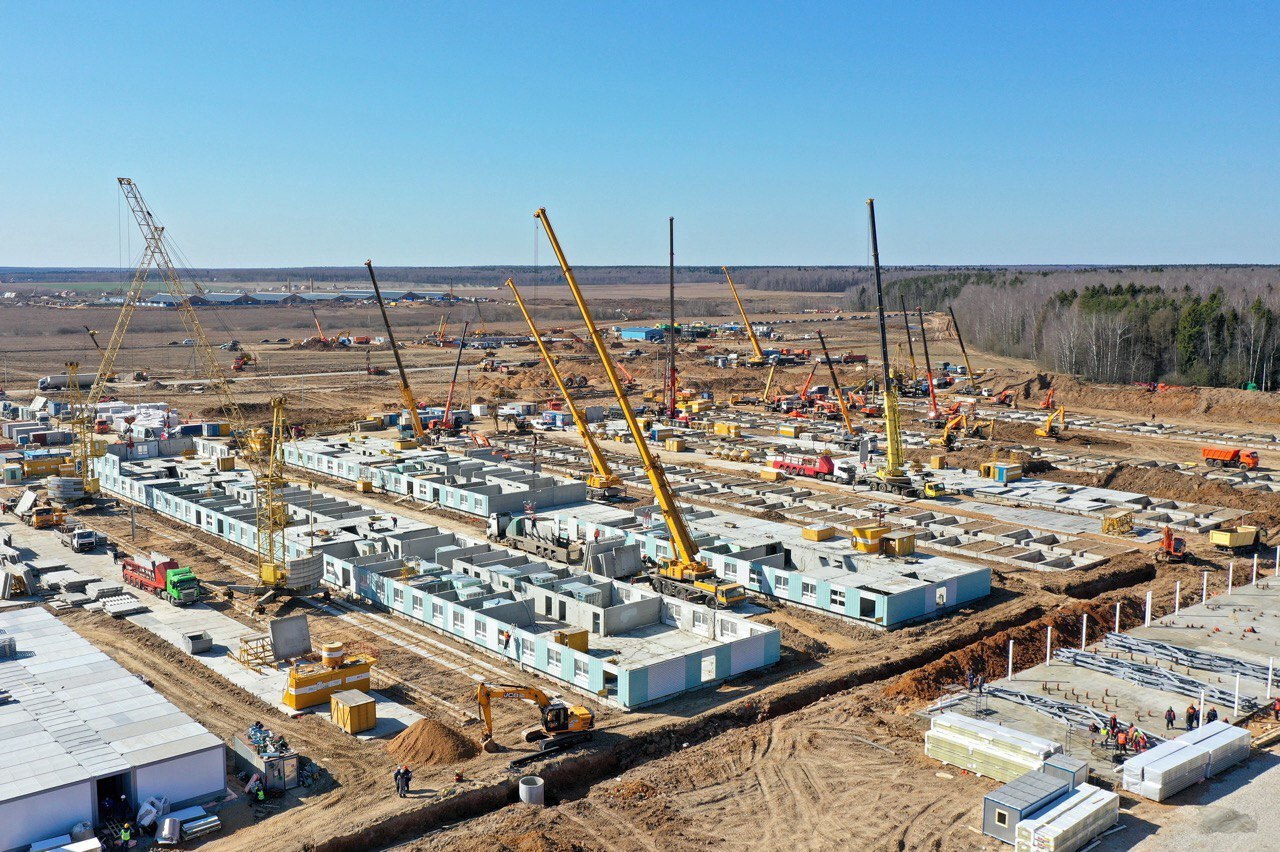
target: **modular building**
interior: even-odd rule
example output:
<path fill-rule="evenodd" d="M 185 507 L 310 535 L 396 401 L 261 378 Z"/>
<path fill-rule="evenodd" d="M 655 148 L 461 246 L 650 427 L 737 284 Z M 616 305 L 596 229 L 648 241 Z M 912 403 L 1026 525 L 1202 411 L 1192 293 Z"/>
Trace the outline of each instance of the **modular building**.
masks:
<path fill-rule="evenodd" d="M 352 501 L 289 485 L 282 492 L 291 522 L 284 535 L 284 556 L 291 578 L 314 566 L 318 580 L 432 628 L 528 671 L 622 708 L 642 707 L 779 661 L 779 631 L 734 614 L 662 596 L 647 588 L 575 571 L 406 518 L 393 516 Z M 130 500 L 244 548 L 256 549 L 255 491 L 246 471 L 218 471 L 214 462 L 159 459 L 128 462 L 110 454 L 96 461 L 102 491 Z M 615 562 L 626 561 L 616 550 L 609 557 Z"/>
<path fill-rule="evenodd" d="M 700 556 L 722 579 L 743 584 L 748 590 L 789 604 L 801 606 L 887 628 L 895 628 L 944 614 L 990 595 L 991 568 L 946 556 L 912 554 L 906 559 L 856 553 L 848 539 L 804 540 L 798 527 L 723 511 L 685 510 L 685 518 L 698 544 Z M 665 525 L 651 506 L 633 515 L 613 508 L 593 505 L 555 514 L 574 536 L 585 541 L 622 536 L 640 546 L 644 554 L 657 561 L 672 558 L 672 548 Z"/>
<path fill-rule="evenodd" d="M 166 796 L 175 807 L 223 796 L 227 788 L 226 749 L 222 741 L 41 607 L 0 613 L 0 632 L 15 641 L 17 656 L 0 661 L 0 689 L 9 693 L 11 700 L 0 706 L 0 740 L 5 752 L 0 764 L 0 849 L 9 850 L 67 833 L 80 821 L 97 822 L 99 801 L 126 796 L 133 807 L 151 797 Z"/>
<path fill-rule="evenodd" d="M 621 329 L 620 336 L 622 340 L 631 341 L 656 342 L 664 339 L 665 335 L 663 329 L 652 327 L 630 327 Z"/>

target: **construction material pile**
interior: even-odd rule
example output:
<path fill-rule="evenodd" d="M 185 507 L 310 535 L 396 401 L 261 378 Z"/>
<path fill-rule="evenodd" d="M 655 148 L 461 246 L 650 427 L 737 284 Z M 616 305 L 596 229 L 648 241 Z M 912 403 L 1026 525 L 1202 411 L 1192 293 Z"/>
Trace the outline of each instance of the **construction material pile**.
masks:
<path fill-rule="evenodd" d="M 1048 740 L 988 722 L 952 713 L 943 713 L 933 719 L 925 738 L 925 754 L 929 757 L 971 772 L 1007 783 L 1028 772 L 1040 770 L 1048 756 L 1062 751 L 1062 745 Z"/>
<path fill-rule="evenodd" d="M 106 419 L 110 424 L 110 428 L 117 433 L 123 433 L 130 428 L 134 434 L 145 434 L 146 429 L 158 433 L 178 425 L 182 419 L 164 402 L 130 404 L 119 402 L 98 403 L 95 410 L 95 419 Z"/>
<path fill-rule="evenodd" d="M 1240 762 L 1249 755 L 1250 741 L 1249 732 L 1221 721 L 1214 721 L 1182 736 L 1164 743 L 1126 761 L 1123 766 L 1122 788 L 1155 801 L 1161 801 Z"/>
<path fill-rule="evenodd" d="M 1066 852 L 1083 848 L 1091 840 L 1115 824 L 1119 818 L 1119 795 L 1088 784 L 1081 784 L 1072 792 L 1042 812 L 1018 822 L 1016 833 L 1016 852 Z"/>
<path fill-rule="evenodd" d="M 434 720 L 421 718 L 387 743 L 386 750 L 397 762 L 411 766 L 450 765 L 476 756 L 480 750 L 475 743 L 458 732 Z"/>

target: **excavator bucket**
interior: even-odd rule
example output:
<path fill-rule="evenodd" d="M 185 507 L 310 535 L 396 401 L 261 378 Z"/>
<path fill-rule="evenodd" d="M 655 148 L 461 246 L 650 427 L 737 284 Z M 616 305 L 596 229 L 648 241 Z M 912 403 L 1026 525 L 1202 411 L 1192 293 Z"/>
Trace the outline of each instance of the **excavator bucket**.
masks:
<path fill-rule="evenodd" d="M 487 753 L 498 753 L 504 749 L 497 743 L 495 739 L 491 738 L 486 738 L 482 744 L 482 749 Z"/>

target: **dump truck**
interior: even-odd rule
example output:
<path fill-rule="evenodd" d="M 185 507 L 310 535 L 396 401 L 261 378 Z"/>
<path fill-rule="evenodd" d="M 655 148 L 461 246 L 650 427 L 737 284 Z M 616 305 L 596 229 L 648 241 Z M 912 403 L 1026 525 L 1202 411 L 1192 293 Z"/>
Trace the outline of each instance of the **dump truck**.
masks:
<path fill-rule="evenodd" d="M 1259 456 L 1257 451 L 1218 447 L 1202 447 L 1202 460 L 1211 467 L 1231 467 L 1243 470 L 1253 470 L 1259 467 Z"/>
<path fill-rule="evenodd" d="M 57 527 L 65 522 L 65 512 L 49 506 L 37 506 L 19 517 L 23 522 L 35 529 L 44 529 Z"/>
<path fill-rule="evenodd" d="M 561 532 L 556 521 L 552 519 L 533 515 L 513 515 L 509 513 L 493 513 L 489 518 L 487 534 L 488 540 L 494 543 L 513 548 L 545 558 L 571 564 L 581 563 L 583 556 L 582 544 Z"/>
<path fill-rule="evenodd" d="M 180 567 L 176 561 L 154 552 L 149 558 L 131 557 L 122 560 L 122 571 L 124 582 L 151 593 L 178 606 L 186 606 L 197 602 L 202 594 L 198 579 L 190 567 Z"/>
<path fill-rule="evenodd" d="M 99 539 L 98 534 L 92 530 L 77 524 L 65 524 L 57 527 L 55 531 L 60 543 L 68 547 L 75 553 L 89 552 L 97 547 Z"/>
<path fill-rule="evenodd" d="M 827 455 L 812 457 L 791 455 L 787 454 L 771 459 L 771 466 L 793 476 L 800 476 L 851 484 L 856 480 L 856 473 L 851 463 L 856 464 L 856 460 L 839 460 Z"/>

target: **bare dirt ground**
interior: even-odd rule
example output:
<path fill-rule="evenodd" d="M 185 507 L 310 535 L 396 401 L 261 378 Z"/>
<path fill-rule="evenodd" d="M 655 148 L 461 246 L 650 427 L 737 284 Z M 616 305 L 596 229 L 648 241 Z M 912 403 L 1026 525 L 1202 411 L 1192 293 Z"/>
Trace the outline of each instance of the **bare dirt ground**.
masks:
<path fill-rule="evenodd" d="M 538 811 L 504 806 L 509 794 L 487 792 L 512 755 L 480 755 L 456 765 L 419 769 L 410 801 L 389 796 L 392 759 L 379 744 L 358 743 L 314 716 L 290 721 L 233 686 L 185 664 L 177 651 L 131 625 L 79 612 L 70 621 L 130 669 L 145 675 L 171 700 L 223 737 L 266 715 L 331 776 L 280 816 L 253 826 L 246 810 L 238 819 L 242 829 L 205 844 L 218 849 L 299 848 L 348 849 L 383 847 L 431 832 L 406 848 L 546 850 L 706 848 L 935 849 L 987 848 L 975 827 L 982 793 L 995 785 L 968 777 L 943 777 L 921 754 L 921 736 L 908 715 L 971 667 L 1002 669 L 1007 638 L 1040 637 L 1048 623 L 1068 636 L 1085 610 L 1104 626 L 1118 601 L 1128 623 L 1141 618 L 1140 598 L 1153 587 L 1157 612 L 1171 609 L 1174 584 L 1226 566 L 1197 539 L 1188 566 L 1154 566 L 1147 548 L 1079 576 L 997 567 L 990 599 L 940 620 L 887 634 L 788 607 L 758 617 L 783 631 L 783 661 L 777 668 L 638 713 L 598 712 L 602 734 L 579 761 L 547 766 L 554 806 Z M 363 350 L 315 352 L 260 340 L 298 340 L 315 332 L 306 308 L 220 309 L 208 324 L 215 343 L 235 336 L 260 357 L 259 367 L 235 378 L 236 393 L 258 417 L 271 394 L 288 393 L 292 421 L 335 431 L 355 417 L 400 404 L 394 378 L 366 376 Z M 1234 390 L 1109 388 L 1043 374 L 1027 363 L 970 352 L 976 368 L 992 369 L 984 384 L 1021 390 L 1021 407 L 1034 407 L 1050 386 L 1069 411 L 1124 419 L 1259 429 L 1280 418 L 1274 396 Z M 347 620 L 308 608 L 317 640 L 341 640 L 378 654 L 380 686 L 468 736 L 476 729 L 459 721 L 475 690 L 472 668 L 429 661 Z M 25 308 L 0 312 L 5 382 L 12 392 L 61 369 L 69 356 L 94 365 L 98 357 L 82 326 L 109 331 L 115 311 Z M 216 410 L 216 398 L 181 390 L 201 383 L 192 370 L 190 348 L 166 344 L 187 336 L 171 311 L 140 311 L 117 368 L 123 378 L 113 393 L 126 400 L 165 400 L 195 414 Z M 425 343 L 439 325 L 440 309 L 409 305 L 392 310 L 417 398 L 444 401 L 455 351 Z M 1166 472 L 1123 469 L 1092 483 L 1250 509 L 1269 527 L 1280 517 L 1280 498 L 1237 492 Z M 141 512 L 138 548 L 169 549 L 216 587 L 244 581 L 245 557 L 153 523 Z M 479 372 L 480 351 L 466 350 L 458 391 L 461 403 L 552 395 L 549 374 L 540 363 L 505 376 Z M 717 369 L 701 359 L 720 350 L 747 351 L 746 341 L 715 342 L 705 351 L 681 347 L 682 377 L 686 388 L 758 394 L 764 384 L 762 371 Z M 866 316 L 841 321 L 780 326 L 789 339 L 777 345 L 817 348 L 805 335 L 820 327 L 834 352 L 877 352 L 877 325 Z M 605 288 L 589 292 L 602 325 L 661 316 L 662 289 Z M 1184 442 L 1125 437 L 1087 441 L 1092 454 L 1189 460 L 1196 450 Z M 449 329 L 486 320 L 491 331 L 524 332 L 506 305 L 454 308 Z M 325 332 L 381 333 L 375 309 L 322 309 Z M 752 315 L 796 316 L 814 297 L 748 292 Z M 604 390 L 603 373 L 577 344 L 558 343 L 562 370 L 588 376 L 595 394 Z M 580 331 L 563 293 L 540 293 L 535 305 L 546 326 Z M 928 318 L 934 360 L 960 362 L 960 350 L 940 317 Z M 614 353 L 640 347 L 645 354 L 627 364 L 646 389 L 659 377 L 658 346 L 626 344 Z M 499 714 L 499 738 L 510 743 L 534 712 L 522 704 Z M 717 321 L 735 318 L 719 285 L 701 285 L 699 297 L 721 300 Z M 809 369 L 778 370 L 778 386 L 798 389 Z M 534 348 L 499 350 L 507 362 L 537 360 Z M 371 365 L 392 369 L 390 352 L 375 349 L 366 356 Z M 122 538 L 128 523 L 119 517 L 103 522 L 113 537 Z M 240 620 L 261 625 L 245 607 L 219 605 Z M 1031 445 L 1038 440 L 1016 428 L 1003 439 Z M 134 371 L 146 369 L 160 385 L 127 381 Z M 843 382 L 857 385 L 868 373 L 844 367 Z M 395 507 L 433 522 L 451 522 L 414 507 Z M 1049 472 L 1069 482 L 1080 475 Z"/>

